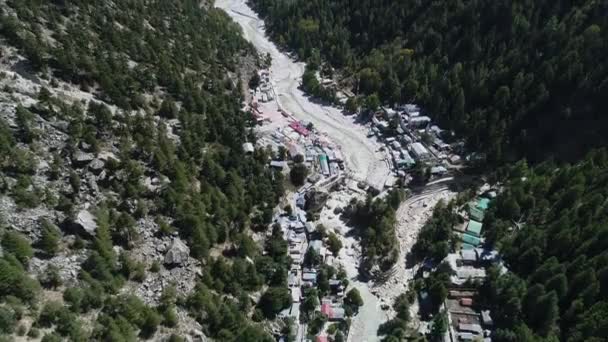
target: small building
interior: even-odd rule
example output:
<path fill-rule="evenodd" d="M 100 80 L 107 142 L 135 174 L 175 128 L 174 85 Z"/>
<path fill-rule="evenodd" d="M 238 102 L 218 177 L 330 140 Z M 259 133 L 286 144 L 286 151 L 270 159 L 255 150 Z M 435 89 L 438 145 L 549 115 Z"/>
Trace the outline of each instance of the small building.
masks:
<path fill-rule="evenodd" d="M 482 210 L 476 207 L 469 207 L 469 217 L 474 220 L 481 222 L 483 221 L 485 216 L 485 212 Z"/>
<path fill-rule="evenodd" d="M 467 233 L 464 234 L 463 233 L 461 238 L 462 242 L 473 246 L 476 247 L 480 245 L 481 243 L 481 241 L 479 237 L 476 237 L 471 235 Z"/>
<path fill-rule="evenodd" d="M 334 160 L 338 162 L 343 162 L 343 156 L 340 150 L 336 149 L 333 150 Z"/>
<path fill-rule="evenodd" d="M 459 304 L 462 306 L 467 307 L 471 307 L 473 305 L 473 301 L 472 298 L 462 298 L 459 300 Z"/>
<path fill-rule="evenodd" d="M 309 237 L 316 232 L 316 227 L 310 222 L 306 222 L 305 226 L 306 230 L 306 234 L 307 233 Z"/>
<path fill-rule="evenodd" d="M 448 293 L 448 297 L 451 298 L 460 298 L 473 297 L 476 293 L 477 292 L 471 291 L 466 291 L 454 290 L 450 290 Z"/>
<path fill-rule="evenodd" d="M 305 207 L 306 201 L 304 196 L 302 194 L 300 197 L 299 195 L 297 199 L 296 200 L 296 206 L 303 209 Z"/>
<path fill-rule="evenodd" d="M 476 237 L 481 237 L 482 223 L 479 222 L 474 220 L 470 220 L 468 223 L 466 230 L 467 233 Z"/>
<path fill-rule="evenodd" d="M 271 167 L 276 168 L 282 170 L 286 168 L 287 167 L 287 163 L 284 161 L 271 161 L 270 164 Z"/>
<path fill-rule="evenodd" d="M 391 119 L 397 115 L 397 113 L 394 109 L 387 107 L 382 107 L 382 109 L 384 113 L 388 119 Z"/>
<path fill-rule="evenodd" d="M 323 175 L 328 176 L 330 175 L 330 170 L 328 160 L 326 155 L 325 154 L 321 154 L 319 157 L 319 161 Z"/>
<path fill-rule="evenodd" d="M 328 341 L 328 336 L 324 335 L 318 335 L 320 336 L 316 336 L 316 342 L 328 342 L 329 340 Z"/>
<path fill-rule="evenodd" d="M 489 207 L 490 199 L 486 198 L 478 198 L 477 200 L 473 201 L 468 204 L 469 210 L 469 216 L 473 219 L 479 222 L 482 222 L 485 216 L 485 212 Z"/>
<path fill-rule="evenodd" d="M 475 250 L 462 250 L 460 251 L 461 257 L 461 262 L 465 265 L 472 265 L 476 263 L 477 261 L 477 254 Z"/>
<path fill-rule="evenodd" d="M 411 151 L 417 160 L 425 160 L 429 158 L 430 154 L 428 150 L 421 143 L 417 142 L 411 145 Z"/>
<path fill-rule="evenodd" d="M 468 332 L 460 332 L 462 333 L 458 333 L 458 340 L 461 341 L 473 341 L 476 336 L 476 335 L 473 334 Z"/>
<path fill-rule="evenodd" d="M 301 289 L 298 287 L 294 287 L 290 288 L 292 298 L 292 302 L 294 303 L 298 303 L 300 302 L 301 294 Z"/>
<path fill-rule="evenodd" d="M 313 285 L 316 284 L 317 279 L 317 275 L 316 271 L 312 270 L 307 270 L 302 273 L 302 280 L 303 282 L 307 282 L 313 284 Z"/>
<path fill-rule="evenodd" d="M 334 294 L 341 295 L 344 293 L 344 286 L 343 286 L 341 281 L 336 279 L 330 279 L 329 282 L 330 291 Z"/>
<path fill-rule="evenodd" d="M 432 175 L 439 176 L 446 174 L 448 170 L 445 167 L 441 166 L 435 166 L 430 169 Z"/>
<path fill-rule="evenodd" d="M 456 165 L 460 164 L 462 162 L 462 158 L 458 155 L 453 155 L 449 157 L 449 159 L 450 163 Z"/>
<path fill-rule="evenodd" d="M 458 330 L 461 332 L 468 332 L 473 333 L 478 335 L 482 335 L 483 331 L 482 327 L 478 324 L 474 324 L 460 323 L 458 326 Z"/>
<path fill-rule="evenodd" d="M 487 327 L 492 327 L 493 325 L 493 321 L 491 317 L 490 312 L 489 310 L 484 310 L 482 311 L 481 312 L 481 316 L 483 325 Z"/>
<path fill-rule="evenodd" d="M 472 280 L 472 281 L 484 279 L 486 277 L 486 273 L 485 269 L 481 268 L 475 268 L 469 267 L 467 268 L 457 268 L 456 273 L 457 281 L 453 283 L 463 284 L 468 280 Z"/>
<path fill-rule="evenodd" d="M 433 145 L 437 150 L 442 151 L 447 151 L 450 149 L 450 145 L 445 143 L 445 142 L 438 138 L 434 138 L 436 139 L 433 139 Z"/>
<path fill-rule="evenodd" d="M 420 111 L 420 107 L 418 105 L 414 104 L 406 104 L 403 106 L 403 110 L 405 110 L 408 114 L 412 115 L 412 114 Z"/>
<path fill-rule="evenodd" d="M 252 154 L 254 151 L 254 147 L 252 143 L 248 142 L 243 144 L 243 149 L 246 154 Z"/>
<path fill-rule="evenodd" d="M 423 128 L 427 126 L 431 121 L 431 119 L 427 116 L 415 116 L 411 114 L 410 115 L 409 122 L 409 126 L 413 128 Z"/>
<path fill-rule="evenodd" d="M 289 124 L 289 125 L 293 130 L 305 137 L 307 137 L 310 133 L 310 131 L 299 122 L 298 121 L 294 121 Z"/>
<path fill-rule="evenodd" d="M 408 167 L 411 166 L 415 165 L 415 161 L 411 156 L 406 150 L 403 149 L 400 151 L 401 155 L 402 159 L 403 159 Z"/>
<path fill-rule="evenodd" d="M 296 158 L 296 156 L 301 155 L 304 157 L 305 151 L 303 151 L 301 147 L 298 144 L 290 143 L 288 145 L 287 143 L 287 148 L 289 155 L 292 159 Z"/>
<path fill-rule="evenodd" d="M 345 311 L 343 308 L 330 304 L 322 304 L 321 307 L 321 312 L 327 316 L 329 321 L 337 321 L 344 320 L 345 316 Z"/>

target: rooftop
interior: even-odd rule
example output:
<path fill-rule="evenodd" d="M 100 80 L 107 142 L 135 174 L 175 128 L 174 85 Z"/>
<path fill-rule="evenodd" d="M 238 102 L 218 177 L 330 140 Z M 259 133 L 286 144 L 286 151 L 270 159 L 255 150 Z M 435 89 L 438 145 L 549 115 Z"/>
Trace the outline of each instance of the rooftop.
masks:
<path fill-rule="evenodd" d="M 475 250 L 471 249 L 472 250 L 461 250 L 460 252 L 462 260 L 469 261 L 477 261 L 477 255 Z"/>
<path fill-rule="evenodd" d="M 478 237 L 473 236 L 467 233 L 464 234 L 463 233 L 461 239 L 463 243 L 469 244 L 475 246 L 476 246 L 480 245 L 481 241 Z"/>
<path fill-rule="evenodd" d="M 428 154 L 428 150 L 420 143 L 418 142 L 411 144 L 412 152 L 418 156 Z"/>
<path fill-rule="evenodd" d="M 482 225 L 483 224 L 479 222 L 474 220 L 470 220 L 466 229 L 469 234 L 474 236 L 479 237 L 481 236 Z"/>

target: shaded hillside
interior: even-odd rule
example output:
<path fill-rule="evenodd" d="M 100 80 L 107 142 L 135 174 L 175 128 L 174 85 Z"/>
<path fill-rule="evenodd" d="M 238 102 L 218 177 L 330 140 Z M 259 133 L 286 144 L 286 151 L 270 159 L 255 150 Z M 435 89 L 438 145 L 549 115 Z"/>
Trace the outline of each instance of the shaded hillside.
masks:
<path fill-rule="evenodd" d="M 605 339 L 608 326 L 608 204 L 608 155 L 605 149 L 592 153 L 577 165 L 563 165 L 558 169 L 547 163 L 530 170 L 523 162 L 510 169 L 508 177 L 507 191 L 497 198 L 496 205 L 492 207 L 484 222 L 486 237 L 497 244 L 504 255 L 507 266 L 514 274 L 500 276 L 494 271 L 482 288 L 482 300 L 491 307 L 498 327 L 493 339 L 497 341 L 529 341 L 558 339 L 562 341 L 599 341 Z"/>

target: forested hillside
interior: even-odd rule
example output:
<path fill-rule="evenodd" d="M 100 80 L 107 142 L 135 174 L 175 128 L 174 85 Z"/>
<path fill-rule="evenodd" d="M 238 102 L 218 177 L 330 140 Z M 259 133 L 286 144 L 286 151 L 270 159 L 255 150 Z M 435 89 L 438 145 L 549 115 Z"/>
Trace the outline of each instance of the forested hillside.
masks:
<path fill-rule="evenodd" d="M 489 162 L 508 161 L 526 157 L 532 160 L 542 160 L 549 155 L 564 161 L 579 158 L 591 148 L 605 145 L 608 122 L 603 114 L 608 92 L 608 68 L 604 57 L 608 52 L 608 4 L 604 1 L 492 1 L 470 0 L 449 1 L 299 0 L 250 0 L 251 5 L 264 17 L 269 32 L 280 45 L 296 51 L 300 57 L 317 64 L 322 58 L 343 71 L 344 75 L 355 75 L 351 81 L 353 88 L 364 97 L 377 93 L 384 103 L 413 102 L 421 104 L 441 125 L 452 129 L 465 138 L 473 149 L 488 153 Z"/>
<path fill-rule="evenodd" d="M 192 0 L 65 1 L 3 0 L 0 7 L 0 176 L 0 340 L 14 340 L 16 335 L 52 341 L 130 341 L 142 338 L 177 341 L 188 335 L 225 341 L 273 341 L 269 334 L 249 319 L 252 315 L 261 319 L 264 307 L 256 309 L 250 295 L 270 286 L 271 294 L 285 288 L 287 247 L 281 236 L 273 235 L 264 254 L 250 236 L 251 228 L 267 227 L 283 190 L 282 174 L 273 174 L 266 165 L 271 152 L 259 148 L 253 155 L 244 155 L 242 143 L 253 140 L 248 117 L 241 111 L 241 72 L 253 72 L 257 58 L 252 47 L 242 39 L 239 28 L 224 13 Z"/>
<path fill-rule="evenodd" d="M 556 169 L 554 164 L 546 163 L 530 169 L 524 163 L 520 163 L 509 170 L 505 193 L 500 196 L 484 220 L 486 237 L 495 243 L 504 255 L 507 267 L 514 272 L 500 277 L 495 269 L 482 287 L 481 300 L 491 308 L 498 327 L 493 339 L 497 341 L 549 341 L 557 339 L 563 341 L 604 341 L 608 330 L 608 189 L 608 154 L 605 149 L 592 153 L 580 163 L 573 165 L 563 165 Z"/>

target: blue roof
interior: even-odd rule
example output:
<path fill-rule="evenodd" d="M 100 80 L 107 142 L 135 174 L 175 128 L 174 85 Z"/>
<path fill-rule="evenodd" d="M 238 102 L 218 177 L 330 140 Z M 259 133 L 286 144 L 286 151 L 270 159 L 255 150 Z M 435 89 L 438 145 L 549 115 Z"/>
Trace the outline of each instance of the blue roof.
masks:
<path fill-rule="evenodd" d="M 478 246 L 481 242 L 481 241 L 479 238 L 466 233 L 464 235 L 463 233 L 461 240 L 465 243 L 470 244 L 474 246 Z"/>

